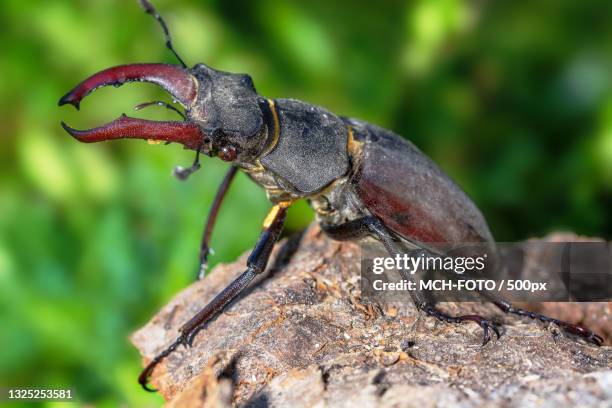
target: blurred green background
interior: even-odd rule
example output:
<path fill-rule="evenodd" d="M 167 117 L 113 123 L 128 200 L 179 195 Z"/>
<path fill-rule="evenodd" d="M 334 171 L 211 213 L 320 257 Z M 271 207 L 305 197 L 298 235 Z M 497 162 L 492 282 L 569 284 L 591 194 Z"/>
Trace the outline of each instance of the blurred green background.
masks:
<path fill-rule="evenodd" d="M 462 2 L 457 0 L 368 2 L 313 0 L 307 2 L 259 1 L 159 1 L 154 2 L 168 21 L 178 51 L 191 65 L 201 61 L 220 69 L 251 73 L 260 94 L 272 97 L 293 97 L 328 107 L 336 113 L 365 119 L 407 136 L 435 160 L 473 197 L 488 219 L 498 241 L 512 241 L 563 229 L 610 239 L 612 235 L 612 5 L 609 1 Z M 164 47 L 160 27 L 131 0 L 34 1 L 5 0 L 0 3 L 0 106 L 2 129 L 0 144 L 0 385 L 21 386 L 74 387 L 80 400 L 102 406 L 142 406 L 159 404 L 160 397 L 142 392 L 136 382 L 141 358 L 126 339 L 176 293 L 190 283 L 195 275 L 199 240 L 206 212 L 226 167 L 219 161 L 204 159 L 203 168 L 184 184 L 170 176 L 174 164 L 189 165 L 194 155 L 177 146 L 149 145 L 139 140 L 86 146 L 76 143 L 58 126 L 61 119 L 80 129 L 107 122 L 140 102 L 167 96 L 152 84 L 137 84 L 101 89 L 83 103 L 81 112 L 57 107 L 57 99 L 84 77 L 109 66 L 132 62 L 176 62 Z M 241 174 L 231 190 L 213 238 L 213 263 L 230 261 L 253 245 L 268 205 L 263 193 Z M 304 204 L 290 211 L 288 232 L 299 230 L 311 221 L 311 213 Z M 151 107 L 134 115 L 151 119 L 176 119 L 170 111 Z"/>

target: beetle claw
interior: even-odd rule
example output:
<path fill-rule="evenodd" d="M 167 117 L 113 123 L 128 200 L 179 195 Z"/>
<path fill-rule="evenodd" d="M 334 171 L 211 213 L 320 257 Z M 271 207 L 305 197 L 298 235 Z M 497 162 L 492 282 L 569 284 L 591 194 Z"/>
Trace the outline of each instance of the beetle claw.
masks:
<path fill-rule="evenodd" d="M 70 104 L 74 106 L 76 110 L 80 110 L 80 101 L 75 99 L 74 98 L 70 93 L 68 93 L 59 99 L 58 104 L 58 106 L 62 106 L 66 104 Z"/>
<path fill-rule="evenodd" d="M 198 272 L 198 278 L 196 279 L 200 280 L 203 279 L 206 275 L 206 274 L 208 267 L 208 263 L 205 259 L 205 261 L 201 263 L 200 268 Z"/>
<path fill-rule="evenodd" d="M 483 341 L 482 346 L 485 346 L 490 340 L 490 336 L 488 324 L 483 327 L 484 332 L 483 333 Z"/>
<path fill-rule="evenodd" d="M 197 163 L 192 166 L 186 168 L 180 165 L 175 167 L 173 171 L 173 175 L 178 179 L 182 181 L 184 181 L 188 179 L 190 175 L 196 171 L 201 167 L 199 163 Z"/>
<path fill-rule="evenodd" d="M 59 99 L 58 105 L 71 104 L 78 110 L 82 99 L 98 88 L 110 85 L 120 86 L 127 82 L 139 81 L 155 83 L 168 92 L 178 102 L 188 109 L 192 106 L 197 96 L 197 83 L 195 77 L 190 74 L 188 70 L 174 65 L 166 64 L 131 64 L 118 66 L 101 71 L 87 78 Z M 190 149 L 198 149 L 201 145 L 205 135 L 198 126 L 187 121 L 182 122 L 164 121 L 151 121 L 128 117 L 123 115 L 114 121 L 96 128 L 85 130 L 78 130 L 71 127 L 62 122 L 62 126 L 67 132 L 78 140 L 86 143 L 123 138 L 135 138 L 158 141 L 174 142 L 179 143 Z M 137 105 L 137 108 L 147 107 L 150 103 Z M 171 108 L 186 118 L 183 114 L 175 108 Z"/>
<path fill-rule="evenodd" d="M 84 130 L 78 130 L 73 128 L 62 122 L 62 127 L 72 136 L 81 142 L 88 143 L 125 138 L 132 138 L 150 140 L 155 140 L 179 143 L 190 149 L 198 149 L 201 145 L 204 134 L 198 126 L 192 123 L 187 122 L 165 121 L 153 121 L 129 117 L 122 115 L 117 119 L 105 125 L 96 128 Z"/>
<path fill-rule="evenodd" d="M 472 321 L 478 324 L 483 330 L 483 341 L 482 346 L 484 346 L 491 340 L 490 329 L 494 332 L 498 339 L 501 337 L 501 332 L 499 331 L 500 325 L 493 321 L 478 315 L 470 315 L 452 316 L 443 312 L 431 305 L 425 305 L 423 309 L 428 315 L 435 317 L 440 320 L 450 323 L 459 323 L 467 321 Z"/>
<path fill-rule="evenodd" d="M 196 99 L 197 93 L 197 86 L 196 79 L 185 69 L 169 64 L 128 64 L 114 67 L 101 71 L 87 78 L 66 94 L 60 98 L 58 105 L 71 104 L 78 110 L 82 99 L 98 88 L 110 85 L 120 86 L 125 83 L 134 81 L 155 83 L 171 94 L 173 98 L 186 107 L 190 107 Z"/>
<path fill-rule="evenodd" d="M 484 346 L 491 340 L 490 329 L 494 332 L 498 340 L 501 336 L 498 324 L 490 320 L 483 319 L 477 322 L 484 331 L 483 336 L 483 341 L 482 346 Z"/>

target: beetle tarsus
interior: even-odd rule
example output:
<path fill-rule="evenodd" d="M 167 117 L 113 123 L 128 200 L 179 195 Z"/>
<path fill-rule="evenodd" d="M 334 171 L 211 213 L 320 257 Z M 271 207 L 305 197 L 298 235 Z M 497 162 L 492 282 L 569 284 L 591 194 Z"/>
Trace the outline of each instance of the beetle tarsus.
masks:
<path fill-rule="evenodd" d="M 501 336 L 500 330 L 501 325 L 491 320 L 485 318 L 479 315 L 470 315 L 452 316 L 438 309 L 431 305 L 426 305 L 421 308 L 426 314 L 448 323 L 462 323 L 466 321 L 472 321 L 478 324 L 483 330 L 483 341 L 482 346 L 485 346 L 491 339 L 490 330 L 494 332 L 498 340 Z"/>
<path fill-rule="evenodd" d="M 186 168 L 180 166 L 176 166 L 173 171 L 174 176 L 178 179 L 182 181 L 187 180 L 189 176 L 201 168 L 200 161 L 200 157 L 201 145 L 196 151 L 196 155 L 193 163 L 190 167 Z"/>
<path fill-rule="evenodd" d="M 204 278 L 206 274 L 208 268 L 208 264 L 207 257 L 206 258 L 200 261 L 200 267 L 198 273 L 197 280 L 200 280 Z"/>
<path fill-rule="evenodd" d="M 545 323 L 553 323 L 565 331 L 572 334 L 580 337 L 597 346 L 601 346 L 604 340 L 601 336 L 589 329 L 583 326 L 566 322 L 537 313 L 515 307 L 505 301 L 500 300 L 498 301 L 492 302 L 501 310 L 506 313 L 539 320 Z"/>
<path fill-rule="evenodd" d="M 148 382 L 149 378 L 157 365 L 170 354 L 176 350 L 179 345 L 185 345 L 185 340 L 182 335 L 177 339 L 172 344 L 151 360 L 143 370 L 139 376 L 138 379 L 139 384 L 141 385 L 143 389 L 149 392 L 157 392 L 157 390 L 149 387 Z"/>
<path fill-rule="evenodd" d="M 181 166 L 176 166 L 173 170 L 173 174 L 178 180 L 185 181 L 189 178 L 189 176 L 195 172 L 200 169 L 201 165 L 198 163 L 186 168 L 185 168 Z"/>

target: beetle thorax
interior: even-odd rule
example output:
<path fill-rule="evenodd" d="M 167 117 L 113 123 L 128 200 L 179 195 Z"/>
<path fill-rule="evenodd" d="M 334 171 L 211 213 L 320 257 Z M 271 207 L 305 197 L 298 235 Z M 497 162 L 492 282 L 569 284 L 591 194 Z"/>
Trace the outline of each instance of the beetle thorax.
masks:
<path fill-rule="evenodd" d="M 349 177 L 344 177 L 337 180 L 333 183 L 321 193 L 307 198 L 310 206 L 313 208 L 318 222 L 325 224 L 332 224 L 337 225 L 355 219 L 362 217 L 364 215 L 358 200 L 350 186 Z"/>
<path fill-rule="evenodd" d="M 293 201 L 302 197 L 274 173 L 266 169 L 259 164 L 242 164 L 240 167 L 253 181 L 264 189 L 269 200 L 275 203 L 285 201 Z"/>

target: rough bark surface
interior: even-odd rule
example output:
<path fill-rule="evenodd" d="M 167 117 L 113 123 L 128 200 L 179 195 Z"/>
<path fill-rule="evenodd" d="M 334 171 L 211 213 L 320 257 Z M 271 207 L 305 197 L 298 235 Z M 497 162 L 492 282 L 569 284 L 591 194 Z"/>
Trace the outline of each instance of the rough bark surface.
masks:
<path fill-rule="evenodd" d="M 482 330 L 473 323 L 449 324 L 421 315 L 409 302 L 390 304 L 368 304 L 360 297 L 359 280 L 360 250 L 356 244 L 335 242 L 326 238 L 315 225 L 301 235 L 279 243 L 267 272 L 221 315 L 198 334 L 191 349 L 180 348 L 156 368 L 151 381 L 172 407 L 265 406 L 398 407 L 448 406 L 455 407 L 506 406 L 612 406 L 612 348 L 608 346 L 598 348 L 560 334 L 556 327 L 502 315 L 499 310 L 488 304 L 443 304 L 442 308 L 452 313 L 472 312 L 496 318 L 505 323 L 503 336 L 482 347 Z M 179 327 L 244 269 L 244 256 L 235 263 L 218 266 L 207 278 L 183 290 L 146 325 L 131 337 L 146 363 L 177 337 Z M 579 323 L 586 323 L 606 337 L 606 345 L 610 344 L 610 303 L 556 304 L 539 306 L 549 314 Z"/>

